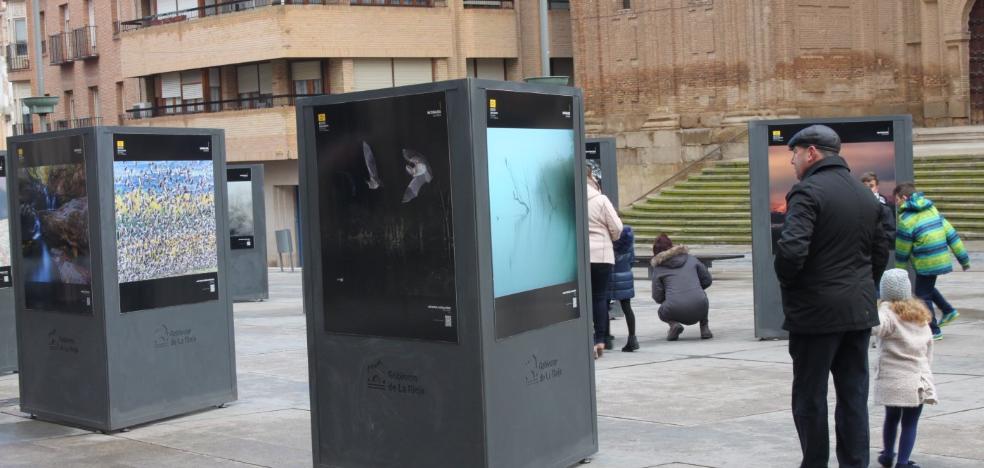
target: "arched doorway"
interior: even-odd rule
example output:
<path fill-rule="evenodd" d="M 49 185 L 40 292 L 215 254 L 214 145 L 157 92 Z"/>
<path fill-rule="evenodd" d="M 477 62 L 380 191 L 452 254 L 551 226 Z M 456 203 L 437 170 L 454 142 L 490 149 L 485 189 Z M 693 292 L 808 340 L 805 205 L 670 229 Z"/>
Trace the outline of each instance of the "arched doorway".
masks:
<path fill-rule="evenodd" d="M 984 0 L 975 0 L 969 16 L 969 29 L 970 35 L 969 52 L 970 57 L 969 68 L 969 78 L 971 101 L 971 121 L 975 124 L 984 124 Z"/>

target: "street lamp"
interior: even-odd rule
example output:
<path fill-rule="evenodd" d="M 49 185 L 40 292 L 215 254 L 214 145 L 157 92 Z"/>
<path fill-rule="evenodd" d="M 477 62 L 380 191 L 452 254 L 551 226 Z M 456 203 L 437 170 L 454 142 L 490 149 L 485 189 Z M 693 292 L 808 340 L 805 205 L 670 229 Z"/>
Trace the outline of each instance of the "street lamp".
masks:
<path fill-rule="evenodd" d="M 23 104 L 27 107 L 30 114 L 38 114 L 41 124 L 41 132 L 47 132 L 47 115 L 53 112 L 55 106 L 58 102 L 58 97 L 45 95 L 46 96 L 27 97 L 22 99 Z"/>

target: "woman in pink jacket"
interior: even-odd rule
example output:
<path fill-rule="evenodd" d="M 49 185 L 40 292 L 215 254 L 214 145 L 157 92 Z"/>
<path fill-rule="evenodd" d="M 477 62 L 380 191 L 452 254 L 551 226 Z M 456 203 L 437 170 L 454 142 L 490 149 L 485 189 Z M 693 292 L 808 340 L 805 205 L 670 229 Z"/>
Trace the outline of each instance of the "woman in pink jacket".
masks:
<path fill-rule="evenodd" d="M 608 300 L 610 279 L 615 259 L 612 242 L 620 237 L 623 224 L 611 202 L 600 190 L 596 182 L 589 173 L 587 188 L 587 202 L 592 294 L 592 307 L 594 330 L 594 342 L 595 358 L 599 357 L 603 354 L 605 340 L 609 333 Z"/>

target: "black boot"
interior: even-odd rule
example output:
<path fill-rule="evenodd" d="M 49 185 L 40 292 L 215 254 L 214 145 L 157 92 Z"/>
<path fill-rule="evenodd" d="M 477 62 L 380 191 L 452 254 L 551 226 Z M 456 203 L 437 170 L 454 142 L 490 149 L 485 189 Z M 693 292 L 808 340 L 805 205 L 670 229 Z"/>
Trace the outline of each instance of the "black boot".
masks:
<path fill-rule="evenodd" d="M 684 330 L 684 326 L 677 322 L 669 322 L 669 329 L 667 335 L 667 341 L 677 341 L 680 335 Z"/>
<path fill-rule="evenodd" d="M 896 468 L 921 468 L 920 465 L 916 464 L 915 462 L 910 460 L 905 464 L 900 464 L 902 463 L 895 464 Z"/>
<path fill-rule="evenodd" d="M 714 337 L 710 330 L 708 325 L 708 321 L 709 320 L 705 319 L 700 322 L 700 339 L 710 339 Z"/>
<path fill-rule="evenodd" d="M 625 346 L 622 349 L 623 352 L 632 352 L 639 349 L 639 345 L 636 336 L 630 335 Z"/>

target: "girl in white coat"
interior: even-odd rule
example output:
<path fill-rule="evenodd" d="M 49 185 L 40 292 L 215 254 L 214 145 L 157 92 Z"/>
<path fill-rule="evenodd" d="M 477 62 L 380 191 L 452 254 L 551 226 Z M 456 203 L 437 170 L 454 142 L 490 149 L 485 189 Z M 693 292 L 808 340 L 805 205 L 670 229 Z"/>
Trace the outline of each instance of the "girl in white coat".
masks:
<path fill-rule="evenodd" d="M 878 309 L 880 325 L 873 329 L 873 334 L 881 338 L 880 352 L 875 377 L 875 404 L 886 406 L 883 434 L 884 448 L 877 460 L 882 467 L 892 467 L 896 437 L 900 423 L 902 428 L 899 440 L 897 467 L 919 468 L 919 466 L 909 459 L 916 438 L 917 426 L 923 404 L 937 404 L 931 365 L 933 349 L 932 333 L 928 327 L 931 317 L 929 312 L 921 301 L 913 298 L 907 272 L 901 269 L 892 269 L 884 273 L 880 283 L 881 302 Z"/>

